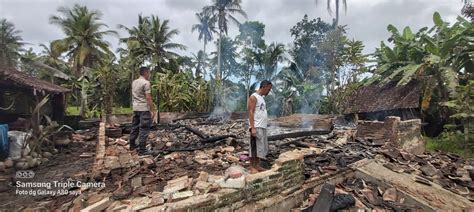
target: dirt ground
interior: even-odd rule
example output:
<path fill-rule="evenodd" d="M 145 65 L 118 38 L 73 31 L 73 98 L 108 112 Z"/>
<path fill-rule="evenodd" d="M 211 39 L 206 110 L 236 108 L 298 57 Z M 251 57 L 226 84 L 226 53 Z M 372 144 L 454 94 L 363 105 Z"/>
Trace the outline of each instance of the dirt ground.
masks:
<path fill-rule="evenodd" d="M 15 181 L 28 182 L 54 182 L 52 181 L 65 182 L 68 180 L 78 180 L 82 182 L 87 182 L 87 175 L 91 170 L 94 160 L 94 156 L 86 157 L 80 157 L 81 154 L 86 153 L 95 153 L 95 148 L 96 138 L 89 141 L 72 142 L 66 147 L 59 147 L 58 150 L 59 150 L 58 154 L 52 156 L 50 160 L 44 164 L 33 169 L 31 169 L 35 174 L 34 178 L 28 180 L 24 179 L 16 178 L 14 169 L 10 169 L 10 172 L 0 174 L 0 209 L 16 209 L 36 207 L 41 206 L 47 208 L 59 208 L 63 204 L 72 200 L 77 196 L 75 194 L 61 195 L 40 195 L 16 194 L 21 190 L 27 190 L 23 187 L 17 187 L 18 183 Z"/>

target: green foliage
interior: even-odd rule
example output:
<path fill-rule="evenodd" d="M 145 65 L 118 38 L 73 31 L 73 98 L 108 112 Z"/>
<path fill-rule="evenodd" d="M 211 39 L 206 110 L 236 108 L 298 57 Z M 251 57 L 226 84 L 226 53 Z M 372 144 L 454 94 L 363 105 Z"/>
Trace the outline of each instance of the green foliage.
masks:
<path fill-rule="evenodd" d="M 298 22 L 291 30 L 292 35 L 294 39 L 293 47 L 290 52 L 294 62 L 280 72 L 277 79 L 283 81 L 283 85 L 291 85 L 283 90 L 276 92 L 284 96 L 281 100 L 285 108 L 281 114 L 286 116 L 289 112 L 289 108 L 295 112 L 312 113 L 341 113 L 344 107 L 342 107 L 346 97 L 350 95 L 353 90 L 357 88 L 358 77 L 367 71 L 365 65 L 368 61 L 367 56 L 362 54 L 364 46 L 361 41 L 352 40 L 348 40 L 345 35 L 345 27 L 341 26 L 335 27 L 318 19 L 309 20 L 306 14 L 302 21 Z M 287 104 L 291 102 L 291 107 Z"/>
<path fill-rule="evenodd" d="M 92 67 L 94 63 L 107 54 L 112 54 L 109 48 L 109 44 L 104 40 L 104 36 L 109 35 L 116 35 L 117 33 L 112 30 L 101 30 L 108 27 L 106 24 L 100 22 L 101 14 L 98 10 L 90 10 L 85 6 L 75 4 L 72 8 L 64 7 L 60 7 L 58 10 L 61 16 L 54 15 L 50 17 L 50 22 L 58 26 L 62 29 L 66 36 L 65 38 L 53 41 L 52 45 L 54 49 L 62 53 L 65 52 L 70 59 L 74 64 L 76 77 L 80 77 L 82 73 L 82 66 Z"/>
<path fill-rule="evenodd" d="M 426 147 L 427 151 L 439 151 L 453 153 L 462 156 L 466 158 L 470 158 L 474 157 L 474 147 L 466 147 L 464 140 L 464 135 L 458 131 L 454 132 L 450 131 L 446 131 L 439 135 L 437 138 L 423 137 L 426 142 Z"/>
<path fill-rule="evenodd" d="M 192 31 L 198 31 L 199 34 L 198 39 L 199 41 L 203 40 L 204 44 L 204 50 L 203 50 L 205 53 L 205 47 L 208 42 L 212 41 L 213 37 L 213 33 L 217 32 L 215 26 L 216 21 L 217 21 L 215 16 L 211 16 L 211 14 L 205 12 L 205 11 L 200 13 L 196 13 L 196 19 L 197 17 L 199 23 L 192 26 Z"/>
<path fill-rule="evenodd" d="M 112 114 L 132 114 L 133 112 L 132 108 L 126 107 L 113 107 L 112 112 L 113 110 Z M 79 107 L 73 106 L 68 106 L 66 109 L 66 114 L 69 115 L 79 115 Z"/>
<path fill-rule="evenodd" d="M 203 8 L 203 12 L 210 15 L 217 20 L 217 27 L 222 35 L 222 33 L 227 34 L 228 30 L 228 24 L 229 20 L 238 25 L 241 23 L 235 18 L 234 14 L 239 14 L 245 17 L 247 17 L 246 13 L 243 10 L 241 6 L 241 0 L 213 0 L 211 5 L 207 6 Z"/>
<path fill-rule="evenodd" d="M 440 104 L 452 110 L 452 114 L 450 116 L 454 122 L 459 121 L 461 124 L 461 128 L 463 129 L 462 134 L 464 135 L 464 139 L 465 143 L 470 142 L 474 145 L 474 128 L 473 130 L 474 124 L 474 80 L 470 80 L 468 85 L 464 86 L 459 86 L 455 89 L 457 89 L 457 94 L 456 98 L 450 101 L 444 102 Z"/>
<path fill-rule="evenodd" d="M 294 38 L 293 47 L 289 52 L 302 75 L 307 79 L 315 83 L 323 82 L 322 75 L 312 70 L 321 69 L 326 64 L 324 52 L 322 50 L 321 45 L 325 40 L 328 34 L 332 29 L 331 25 L 319 19 L 321 18 L 310 20 L 306 14 L 303 19 L 290 29 L 291 34 Z"/>
<path fill-rule="evenodd" d="M 170 66 L 169 62 L 175 60 L 179 55 L 172 50 L 186 50 L 185 46 L 181 44 L 172 42 L 174 36 L 178 35 L 179 31 L 176 29 L 171 29 L 169 25 L 169 20 L 160 20 L 158 16 L 145 17 L 138 15 L 138 25 L 130 28 L 121 25 L 118 27 L 125 29 L 129 33 L 129 37 L 120 39 L 122 43 L 127 44 L 127 55 L 131 58 L 133 67 L 137 68 L 142 65 L 150 63 L 153 70 L 163 72 Z"/>
<path fill-rule="evenodd" d="M 229 79 L 229 77 L 233 76 L 237 76 L 238 72 L 238 70 L 240 67 L 237 60 L 239 57 L 237 50 L 238 50 L 238 43 L 234 40 L 228 37 L 223 37 L 221 43 L 221 74 L 220 72 L 221 79 L 225 81 L 225 80 Z M 217 67 L 218 59 L 218 52 L 212 52 L 213 57 L 211 60 L 214 65 L 214 67 Z M 218 76 L 217 68 L 213 70 L 214 76 Z M 218 45 L 217 42 L 216 45 Z"/>
<path fill-rule="evenodd" d="M 87 98 L 88 80 L 85 76 L 89 70 L 99 65 L 100 60 L 112 54 L 109 48 L 109 44 L 104 40 L 104 36 L 109 35 L 116 35 L 117 33 L 112 30 L 101 30 L 108 27 L 105 23 L 100 22 L 101 14 L 98 10 L 89 10 L 86 6 L 82 6 L 75 4 L 72 8 L 64 7 L 60 7 L 58 11 L 60 15 L 54 15 L 50 17 L 50 22 L 58 26 L 62 29 L 66 36 L 65 38 L 56 40 L 51 43 L 52 50 L 60 54 L 65 53 L 69 60 L 73 65 L 74 74 L 77 80 L 73 82 L 72 88 L 81 87 L 80 94 L 80 101 L 81 106 L 80 115 L 83 116 L 89 111 Z M 78 95 L 78 90 L 74 89 L 74 93 Z M 80 86 L 73 85 L 79 81 Z"/>
<path fill-rule="evenodd" d="M 75 106 L 68 106 L 66 109 L 66 114 L 69 115 L 79 115 L 79 109 L 80 111 L 79 107 Z"/>
<path fill-rule="evenodd" d="M 117 107 L 113 107 L 113 114 L 133 114 L 133 112 L 132 108 Z"/>
<path fill-rule="evenodd" d="M 16 29 L 14 25 L 10 22 L 5 19 L 0 19 L 0 66 L 14 67 L 18 62 L 19 57 L 20 59 L 20 53 L 24 44 L 20 35 L 19 36 L 20 31 Z"/>
<path fill-rule="evenodd" d="M 265 43 L 263 37 L 265 33 L 265 25 L 262 23 L 258 21 L 246 21 L 239 26 L 239 34 L 236 38 L 238 41 L 252 49 L 264 47 L 263 46 Z"/>
<path fill-rule="evenodd" d="M 380 46 L 376 51 L 374 55 L 377 63 L 377 69 L 372 73 L 375 75 L 364 83 L 369 84 L 382 84 L 390 82 L 397 82 L 397 85 L 404 85 L 413 80 L 421 82 L 422 89 L 422 93 L 420 97 L 423 118 L 431 120 L 431 124 L 440 124 L 437 122 L 442 122 L 455 114 L 462 116 L 467 114 L 457 112 L 440 107 L 440 103 L 445 103 L 445 106 L 452 106 L 453 101 L 460 105 L 468 101 L 458 93 L 460 87 L 467 85 L 469 80 L 473 80 L 474 60 L 474 50 L 473 46 L 474 42 L 474 25 L 463 18 L 458 17 L 456 22 L 450 25 L 442 19 L 438 12 L 433 13 L 433 20 L 434 26 L 430 28 L 425 27 L 414 33 L 406 26 L 402 33 L 392 25 L 387 26 L 388 31 L 392 33 L 389 42 L 393 43 L 393 47 L 389 47 L 382 42 Z"/>
<path fill-rule="evenodd" d="M 404 85 L 414 79 L 422 81 L 432 77 L 437 79 L 437 84 L 445 98 L 454 96 L 456 86 L 472 77 L 471 71 L 473 67 L 473 61 L 474 51 L 472 37 L 474 37 L 474 26 L 464 19 L 459 17 L 456 23 L 450 26 L 440 18 L 439 13 L 434 13 L 433 18 L 434 25 L 431 29 L 425 28 L 420 29 L 416 34 L 412 33 L 409 27 L 405 27 L 402 34 L 393 26 L 389 24 L 388 29 L 392 34 L 389 40 L 394 44 L 393 48 L 388 47 L 382 42 L 380 47 L 376 50 L 375 55 L 377 62 L 377 69 L 374 73 L 375 77 L 367 83 L 384 83 L 392 81 L 396 81 L 400 85 Z"/>
<path fill-rule="evenodd" d="M 260 81 L 263 80 L 270 80 L 274 79 L 275 75 L 277 72 L 278 64 L 284 61 L 284 57 L 285 49 L 284 45 L 280 43 L 272 43 L 268 46 L 264 45 L 263 47 L 263 51 L 254 52 L 255 61 L 259 68 L 256 75 L 256 79 Z"/>
<path fill-rule="evenodd" d="M 211 92 L 209 83 L 201 79 L 197 79 L 193 78 L 192 73 L 188 72 L 176 73 L 166 72 L 164 73 L 157 73 L 157 76 L 152 84 L 153 86 L 153 93 L 159 93 L 160 99 L 160 106 L 159 104 L 160 111 L 176 112 L 195 111 L 202 112 L 209 111 L 209 107 L 211 104 Z"/>
<path fill-rule="evenodd" d="M 223 88 L 223 83 L 225 80 L 222 65 L 222 56 L 225 49 L 222 44 L 223 40 L 223 32 L 227 36 L 228 28 L 228 22 L 230 21 L 236 24 L 236 25 L 240 25 L 240 23 L 234 16 L 235 14 L 239 14 L 246 18 L 247 16 L 245 12 L 241 6 L 241 0 L 213 0 L 211 5 L 203 7 L 203 12 L 210 15 L 212 17 L 217 20 L 217 27 L 219 30 L 219 37 L 217 49 L 217 64 L 215 72 L 215 79 L 216 83 L 214 87 L 215 91 L 214 97 L 216 97 L 214 103 L 218 106 L 223 106 L 224 102 L 222 98 L 224 96 L 220 93 Z M 230 50 L 227 52 L 235 52 L 235 50 Z M 229 61 L 234 59 L 228 58 Z"/>

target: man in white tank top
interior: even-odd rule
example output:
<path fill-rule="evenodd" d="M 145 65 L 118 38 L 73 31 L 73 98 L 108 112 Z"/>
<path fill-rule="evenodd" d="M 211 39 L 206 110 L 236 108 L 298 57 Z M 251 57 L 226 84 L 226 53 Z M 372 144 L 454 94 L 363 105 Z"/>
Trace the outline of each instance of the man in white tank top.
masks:
<path fill-rule="evenodd" d="M 267 127 L 268 122 L 268 118 L 265 101 L 263 96 L 269 95 L 268 94 L 272 88 L 272 84 L 269 80 L 265 80 L 260 83 L 260 88 L 254 93 L 249 97 L 248 104 L 249 124 L 251 136 L 250 143 L 250 172 L 255 173 L 266 170 L 259 166 L 260 159 L 266 159 L 268 152 Z"/>

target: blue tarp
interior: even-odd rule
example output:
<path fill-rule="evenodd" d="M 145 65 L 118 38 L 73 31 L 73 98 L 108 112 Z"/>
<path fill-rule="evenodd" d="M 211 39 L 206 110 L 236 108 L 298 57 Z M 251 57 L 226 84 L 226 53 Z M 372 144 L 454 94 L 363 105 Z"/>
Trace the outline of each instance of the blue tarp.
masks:
<path fill-rule="evenodd" d="M 8 157 L 9 149 L 8 129 L 8 125 L 4 124 L 0 124 L 0 159 L 4 159 Z"/>

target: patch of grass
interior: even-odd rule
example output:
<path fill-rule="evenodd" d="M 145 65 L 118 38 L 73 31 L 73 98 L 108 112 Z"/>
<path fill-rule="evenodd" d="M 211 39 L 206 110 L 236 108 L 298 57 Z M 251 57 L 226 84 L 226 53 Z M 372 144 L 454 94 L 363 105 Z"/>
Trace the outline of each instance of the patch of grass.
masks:
<path fill-rule="evenodd" d="M 474 158 L 474 149 L 469 144 L 465 144 L 463 135 L 458 133 L 450 132 L 443 132 L 441 135 L 435 138 L 425 137 L 424 138 L 426 142 L 426 150 L 430 152 L 439 151 L 456 154 L 461 156 L 465 158 Z"/>
<path fill-rule="evenodd" d="M 79 115 L 80 109 L 80 107 L 72 106 L 68 106 L 66 110 L 66 114 L 69 115 Z"/>
<path fill-rule="evenodd" d="M 131 114 L 133 113 L 132 108 L 125 107 L 114 107 L 113 110 L 113 114 Z M 79 115 L 80 107 L 72 106 L 68 106 L 66 110 L 66 114 L 69 115 Z"/>
<path fill-rule="evenodd" d="M 132 114 L 133 112 L 132 108 L 125 107 L 127 108 L 121 107 L 114 107 L 113 110 L 113 114 Z"/>

